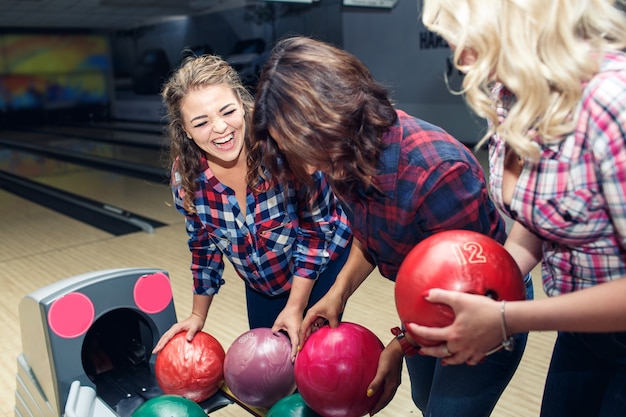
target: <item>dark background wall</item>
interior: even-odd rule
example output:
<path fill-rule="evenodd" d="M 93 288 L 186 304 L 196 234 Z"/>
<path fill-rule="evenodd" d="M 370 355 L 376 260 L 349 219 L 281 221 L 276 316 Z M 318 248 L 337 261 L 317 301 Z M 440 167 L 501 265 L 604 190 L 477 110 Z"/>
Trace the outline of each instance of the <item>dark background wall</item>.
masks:
<path fill-rule="evenodd" d="M 169 73 L 179 65 L 186 51 L 217 53 L 232 62 L 253 89 L 254 77 L 268 51 L 277 39 L 290 34 L 310 35 L 343 47 L 364 61 L 376 78 L 388 84 L 396 105 L 410 113 L 441 126 L 465 143 L 476 143 L 485 123 L 471 114 L 460 96 L 451 94 L 444 83 L 444 72 L 453 88 L 460 85 L 461 75 L 451 68 L 449 60 L 451 52 L 446 43 L 426 30 L 420 23 L 417 0 L 398 0 L 393 8 L 343 6 L 343 0 L 321 0 L 312 4 L 301 4 L 274 2 L 188 17 L 173 18 L 164 22 L 125 30 L 83 31 L 55 29 L 50 31 L 19 29 L 19 36 L 42 36 L 44 43 L 30 38 L 26 44 L 38 45 L 30 56 L 18 55 L 27 65 L 6 64 L 19 48 L 14 38 L 16 31 L 0 32 L 0 122 L 22 121 L 25 107 L 29 116 L 42 116 L 45 121 L 58 120 L 57 113 L 63 112 L 64 117 L 80 117 L 124 119 L 157 122 L 163 122 L 163 112 L 158 92 Z M 36 63 L 58 60 L 64 65 L 42 67 Z M 42 54 L 38 62 L 33 57 L 37 53 Z"/>

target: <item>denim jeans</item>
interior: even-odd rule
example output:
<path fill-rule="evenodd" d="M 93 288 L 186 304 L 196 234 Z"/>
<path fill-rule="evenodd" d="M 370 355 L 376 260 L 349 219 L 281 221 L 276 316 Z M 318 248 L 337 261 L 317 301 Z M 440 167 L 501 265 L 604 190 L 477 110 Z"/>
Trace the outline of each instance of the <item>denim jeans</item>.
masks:
<path fill-rule="evenodd" d="M 541 413 L 541 417 L 611 417 L 626 416 L 626 332 L 618 333 L 574 333 L 560 332 L 557 337 L 545 386 Z"/>
<path fill-rule="evenodd" d="M 271 328 L 278 315 L 284 308 L 288 300 L 289 292 L 276 296 L 270 296 L 259 292 L 246 285 L 246 299 L 249 325 L 250 329 L 263 327 L 266 328 Z M 311 292 L 308 304 L 305 310 L 309 308 L 322 298 L 328 291 L 335 281 L 337 275 L 344 265 L 350 252 L 351 243 L 345 247 L 340 256 L 328 264 L 326 269 L 322 272 L 316 281 Z"/>
<path fill-rule="evenodd" d="M 463 365 L 453 365 L 443 366 L 440 359 L 427 356 L 418 355 L 405 359 L 411 383 L 412 398 L 417 407 L 422 411 L 424 417 L 486 417 L 490 415 L 504 390 L 510 381 L 520 362 L 527 342 L 527 333 L 515 334 L 515 349 L 510 352 L 503 349 L 486 357 L 485 361 L 475 366 Z M 534 296 L 531 278 L 526 276 L 526 298 L 531 300 Z"/>

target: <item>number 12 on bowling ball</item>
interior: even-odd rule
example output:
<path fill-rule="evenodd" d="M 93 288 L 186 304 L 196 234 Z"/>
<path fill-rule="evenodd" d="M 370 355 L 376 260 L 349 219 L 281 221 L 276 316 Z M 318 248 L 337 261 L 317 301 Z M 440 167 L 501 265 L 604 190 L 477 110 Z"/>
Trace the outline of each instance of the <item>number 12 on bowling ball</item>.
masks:
<path fill-rule="evenodd" d="M 496 300 L 512 301 L 525 299 L 525 286 L 517 263 L 503 246 L 492 238 L 477 232 L 464 230 L 449 230 L 432 235 L 417 244 L 404 259 L 398 271 L 395 286 L 395 299 L 397 311 L 402 323 L 416 323 L 423 326 L 434 327 L 445 327 L 453 322 L 454 314 L 450 306 L 426 301 L 425 296 L 430 289 L 437 288 L 487 296 Z M 422 346 L 436 346 L 443 342 L 422 338 L 410 333 L 411 337 Z"/>

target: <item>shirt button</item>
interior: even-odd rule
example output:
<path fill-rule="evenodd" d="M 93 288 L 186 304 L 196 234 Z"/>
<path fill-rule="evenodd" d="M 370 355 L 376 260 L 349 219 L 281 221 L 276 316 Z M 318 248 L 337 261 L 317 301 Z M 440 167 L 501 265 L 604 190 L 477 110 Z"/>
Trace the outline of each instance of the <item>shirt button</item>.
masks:
<path fill-rule="evenodd" d="M 330 257 L 330 256 L 329 252 L 325 250 L 326 251 L 323 251 L 322 255 L 325 257 Z"/>

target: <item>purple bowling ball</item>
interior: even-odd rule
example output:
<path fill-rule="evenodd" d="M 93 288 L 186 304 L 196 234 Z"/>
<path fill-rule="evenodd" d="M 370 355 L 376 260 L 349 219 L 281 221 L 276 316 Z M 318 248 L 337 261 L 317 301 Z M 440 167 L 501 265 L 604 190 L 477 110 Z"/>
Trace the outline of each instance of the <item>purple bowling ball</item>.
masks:
<path fill-rule="evenodd" d="M 291 360 L 291 343 L 288 337 L 282 333 L 273 333 L 270 328 L 257 328 L 245 332 L 236 339 L 227 351 L 224 363 L 224 377 L 227 386 L 238 400 L 250 406 L 262 408 L 268 408 L 284 397 L 293 393 L 296 388 L 293 364 Z"/>

